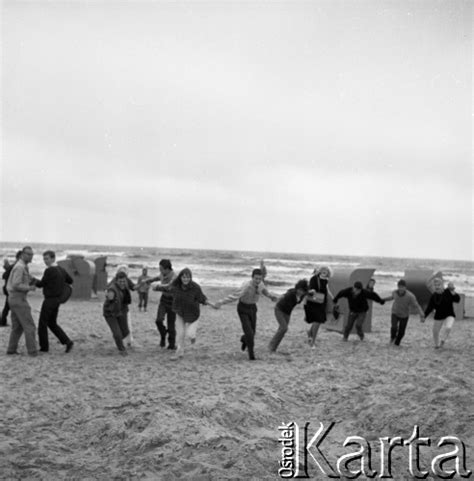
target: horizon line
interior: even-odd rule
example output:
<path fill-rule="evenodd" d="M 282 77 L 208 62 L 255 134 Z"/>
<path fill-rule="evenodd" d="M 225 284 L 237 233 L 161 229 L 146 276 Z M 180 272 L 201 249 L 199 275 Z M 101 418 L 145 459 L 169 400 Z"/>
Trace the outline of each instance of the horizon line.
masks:
<path fill-rule="evenodd" d="M 474 260 L 463 259 L 445 258 L 416 257 L 408 256 L 401 257 L 395 256 L 360 254 L 334 254 L 322 253 L 300 252 L 270 251 L 272 250 L 262 251 L 257 250 L 237 249 L 205 248 L 185 247 L 147 246 L 116 244 L 100 244 L 80 243 L 58 242 L 32 241 L 28 243 L 22 243 L 25 245 L 33 245 L 37 244 L 46 245 L 61 245 L 95 247 L 118 247 L 144 249 L 180 249 L 202 251 L 242 252 L 249 253 L 285 254 L 292 255 L 324 256 L 347 257 L 368 257 L 373 258 L 396 259 L 424 260 L 437 261 L 444 261 L 467 262 L 473 263 Z M 6 241 L 0 240 L 0 244 L 14 244 L 18 241 Z"/>

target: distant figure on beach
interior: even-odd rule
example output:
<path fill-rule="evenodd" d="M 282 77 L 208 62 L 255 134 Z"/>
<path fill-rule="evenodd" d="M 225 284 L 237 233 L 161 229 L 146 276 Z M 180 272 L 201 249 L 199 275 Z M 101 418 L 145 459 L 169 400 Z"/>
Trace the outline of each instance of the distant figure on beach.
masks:
<path fill-rule="evenodd" d="M 7 354 L 11 355 L 18 354 L 17 350 L 19 341 L 23 333 L 25 334 L 25 340 L 28 353 L 31 356 L 37 356 L 36 329 L 34 321 L 31 314 L 31 308 L 27 300 L 27 293 L 33 291 L 37 288 L 31 284 L 32 279 L 29 274 L 28 265 L 32 261 L 34 253 L 30 246 L 27 246 L 22 249 L 19 260 L 14 265 L 7 282 L 8 300 L 11 311 L 11 316 L 12 326 L 7 350 Z"/>
<path fill-rule="evenodd" d="M 353 286 L 342 290 L 337 294 L 333 301 L 336 307 L 339 299 L 342 298 L 347 298 L 349 306 L 349 315 L 347 319 L 343 334 L 343 341 L 347 341 L 353 327 L 355 323 L 357 334 L 362 342 L 364 339 L 363 324 L 369 309 L 368 300 L 372 300 L 383 305 L 385 302 L 376 292 L 372 292 L 365 289 L 360 281 L 356 281 Z"/>
<path fill-rule="evenodd" d="M 5 296 L 5 301 L 0 320 L 0 327 L 4 327 L 8 326 L 8 320 L 7 320 L 10 309 L 8 301 L 8 294 L 7 285 L 10 274 L 13 268 L 14 264 L 9 262 L 8 259 L 4 259 L 4 272 L 2 276 L 3 282 L 4 280 L 3 292 Z M 22 250 L 16 253 L 16 262 L 20 258 Z"/>
<path fill-rule="evenodd" d="M 305 319 L 311 326 L 308 332 L 308 339 L 310 347 L 315 349 L 315 341 L 321 324 L 326 322 L 326 314 L 328 294 L 331 298 L 333 297 L 328 287 L 328 283 L 332 273 L 328 266 L 322 266 L 315 269 L 312 277 L 309 282 L 309 291 L 306 297 L 304 309 L 305 311 Z"/>
<path fill-rule="evenodd" d="M 123 355 L 127 355 L 127 351 L 123 341 L 130 334 L 127 319 L 128 305 L 124 304 L 124 301 L 129 294 L 127 276 L 124 271 L 119 271 L 116 275 L 113 281 L 107 286 L 106 298 L 103 307 L 103 315 L 112 333 L 114 340 L 119 351 Z"/>
<path fill-rule="evenodd" d="M 173 304 L 173 296 L 169 289 L 172 283 L 177 277 L 172 267 L 171 261 L 168 259 L 162 259 L 159 264 L 160 275 L 148 280 L 147 283 L 159 282 L 161 283 L 153 287 L 153 291 L 159 291 L 163 293 L 160 299 L 157 314 L 156 325 L 161 337 L 160 346 L 162 348 L 166 346 L 166 336 L 168 333 L 168 349 L 172 350 L 176 350 L 176 329 L 175 325 L 176 321 L 176 315 L 172 308 Z M 167 321 L 167 327 L 164 326 L 165 317 Z"/>
<path fill-rule="evenodd" d="M 425 311 L 425 317 L 429 316 L 431 312 L 435 311 L 433 327 L 433 336 L 436 349 L 443 347 L 453 327 L 455 320 L 455 316 L 453 303 L 460 303 L 460 296 L 455 291 L 455 287 L 452 282 L 448 283 L 448 287 L 444 290 L 444 283 L 442 278 L 435 278 L 433 282 L 435 291 L 432 295 Z"/>
<path fill-rule="evenodd" d="M 143 309 L 144 312 L 147 312 L 148 298 L 149 297 L 150 283 L 146 282 L 152 278 L 148 276 L 148 270 L 146 267 L 142 269 L 142 274 L 138 277 L 136 290 L 137 290 L 139 298 L 139 302 L 138 306 L 140 312 Z"/>
<path fill-rule="evenodd" d="M 207 297 L 204 295 L 200 286 L 192 280 L 192 271 L 188 268 L 184 268 L 172 283 L 169 289 L 173 296 L 172 310 L 176 314 L 177 350 L 174 359 L 178 359 L 184 355 L 185 345 L 185 338 L 189 337 L 191 344 L 195 344 L 198 324 L 198 320 L 200 316 L 200 304 L 210 306 L 216 309 L 216 306 L 208 301 Z"/>
<path fill-rule="evenodd" d="M 376 281 L 374 278 L 371 278 L 368 282 L 366 287 L 366 291 L 367 290 L 371 292 L 374 292 Z"/>
<path fill-rule="evenodd" d="M 134 291 L 136 287 L 133 281 L 129 277 L 129 270 L 127 265 L 123 264 L 118 266 L 116 275 L 115 280 L 117 279 L 117 275 L 121 272 L 125 273 L 126 277 L 126 287 L 122 303 L 123 303 L 123 314 L 126 318 L 128 329 L 129 334 L 123 340 L 124 344 L 128 347 L 132 347 L 133 339 L 132 318 L 129 307 L 132 302 L 131 291 Z"/>
<path fill-rule="evenodd" d="M 288 290 L 278 301 L 274 310 L 276 319 L 278 323 L 279 327 L 269 344 L 269 348 L 270 352 L 276 352 L 279 345 L 288 329 L 289 324 L 292 311 L 296 305 L 300 304 L 308 293 L 309 287 L 308 281 L 305 278 L 297 282 L 294 287 Z"/>
<path fill-rule="evenodd" d="M 220 307 L 225 304 L 238 300 L 237 311 L 242 325 L 242 329 L 244 333 L 241 338 L 241 347 L 242 351 L 248 349 L 249 360 L 255 360 L 254 345 L 254 338 L 256 333 L 257 313 L 257 303 L 261 294 L 269 298 L 274 301 L 277 301 L 279 297 L 268 291 L 263 281 L 262 271 L 259 269 L 254 269 L 252 273 L 252 277 L 250 281 L 243 284 L 240 290 L 235 293 L 230 295 L 216 303 L 216 307 Z"/>
<path fill-rule="evenodd" d="M 35 280 L 36 287 L 43 289 L 44 300 L 42 304 L 38 326 L 38 334 L 40 351 L 45 352 L 49 352 L 48 329 L 57 337 L 61 344 L 66 346 L 65 352 L 68 353 L 72 350 L 74 343 L 57 323 L 61 296 L 65 288 L 65 284 L 72 284 L 73 280 L 65 269 L 56 264 L 56 254 L 53 250 L 48 250 L 43 253 L 43 258 L 44 262 L 47 267 L 41 280 Z"/>
<path fill-rule="evenodd" d="M 267 275 L 267 269 L 265 265 L 263 258 L 260 262 L 260 269 L 262 273 L 262 280 L 265 282 Z"/>
<path fill-rule="evenodd" d="M 407 290 L 405 279 L 400 279 L 397 284 L 397 289 L 393 291 L 392 295 L 383 299 L 385 301 L 393 301 L 391 319 L 391 329 L 390 334 L 391 338 L 390 343 L 396 346 L 399 346 L 404 336 L 409 318 L 411 308 L 417 310 L 420 315 L 420 321 L 423 322 L 425 318 L 424 313 L 415 296 L 411 291 Z"/>

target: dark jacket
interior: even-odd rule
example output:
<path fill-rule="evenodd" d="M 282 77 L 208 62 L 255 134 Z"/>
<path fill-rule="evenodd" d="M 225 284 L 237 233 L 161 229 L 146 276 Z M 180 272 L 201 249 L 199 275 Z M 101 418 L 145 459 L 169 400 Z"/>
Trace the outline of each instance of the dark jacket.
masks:
<path fill-rule="evenodd" d="M 301 303 L 305 296 L 298 300 L 296 293 L 296 288 L 291 288 L 277 301 L 276 307 L 285 314 L 290 315 L 292 311 L 297 304 Z"/>
<path fill-rule="evenodd" d="M 367 312 L 369 308 L 368 300 L 372 300 L 379 303 L 383 305 L 386 302 L 381 299 L 377 293 L 362 289 L 359 295 L 354 295 L 353 288 L 349 287 L 340 291 L 335 297 L 333 302 L 336 303 L 341 298 L 347 298 L 348 300 L 350 311 L 356 313 L 360 313 Z"/>
<path fill-rule="evenodd" d="M 107 289 L 115 285 L 121 292 L 122 296 L 122 298 L 121 302 L 123 305 L 126 312 L 128 312 L 128 306 L 132 303 L 131 292 L 129 292 L 135 290 L 136 286 L 133 281 L 132 281 L 127 277 L 126 276 L 126 281 L 127 285 L 126 289 L 122 291 L 116 285 L 116 277 L 114 277 L 112 281 L 107 285 Z"/>
<path fill-rule="evenodd" d="M 8 296 L 8 292 L 6 288 L 9 276 L 13 268 L 14 264 L 10 264 L 5 270 L 2 276 L 2 278 L 4 281 L 3 292 L 5 296 Z"/>
<path fill-rule="evenodd" d="M 197 320 L 200 315 L 200 304 L 207 304 L 207 298 L 203 293 L 200 286 L 192 280 L 186 287 L 176 284 L 172 285 L 170 290 L 173 295 L 173 299 L 172 310 L 178 315 L 183 318 L 184 322 L 191 323 Z"/>
<path fill-rule="evenodd" d="M 43 288 L 43 294 L 45 298 L 55 298 L 60 297 L 63 292 L 65 284 L 72 284 L 73 280 L 66 270 L 60 266 L 50 266 L 44 271 L 43 276 L 41 280 L 35 282 L 36 287 Z"/>
<path fill-rule="evenodd" d="M 437 293 L 432 294 L 429 302 L 425 312 L 425 318 L 434 310 L 435 311 L 434 320 L 443 320 L 450 316 L 455 317 L 453 302 L 458 303 L 460 302 L 460 296 L 456 293 L 452 293 L 449 289 L 445 289 L 441 294 Z"/>
<path fill-rule="evenodd" d="M 328 279 L 321 279 L 318 273 L 310 278 L 309 284 L 309 288 L 310 290 L 314 290 L 319 293 L 321 293 L 325 295 L 325 299 L 324 303 L 325 305 L 327 301 L 328 287 Z"/>
<path fill-rule="evenodd" d="M 114 293 L 114 297 L 111 301 L 106 297 L 103 307 L 103 313 L 104 317 L 116 317 L 120 316 L 124 314 L 124 310 L 128 310 L 128 306 L 124 305 L 124 294 L 126 291 L 119 288 L 115 283 L 116 282 L 111 282 L 107 289 L 107 293 L 110 291 Z"/>

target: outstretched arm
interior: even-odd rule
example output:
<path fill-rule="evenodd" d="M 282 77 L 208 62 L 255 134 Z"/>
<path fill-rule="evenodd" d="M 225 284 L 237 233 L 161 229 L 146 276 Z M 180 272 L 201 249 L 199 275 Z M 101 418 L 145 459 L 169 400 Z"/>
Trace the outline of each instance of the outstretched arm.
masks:
<path fill-rule="evenodd" d="M 391 295 L 383 298 L 381 299 L 385 302 L 393 301 L 394 299 L 393 292 Z"/>
<path fill-rule="evenodd" d="M 347 291 L 348 290 L 344 289 L 340 291 L 339 291 L 337 295 L 333 298 L 333 303 L 337 304 L 338 300 L 343 297 L 347 297 Z"/>
<path fill-rule="evenodd" d="M 154 282 L 157 282 L 161 280 L 161 275 L 157 275 L 159 276 L 152 277 L 148 279 L 145 281 L 143 282 L 147 282 L 145 283 L 150 284 Z"/>
<path fill-rule="evenodd" d="M 240 289 L 220 300 L 215 303 L 215 304 L 218 308 L 225 304 L 227 304 L 235 301 L 241 298 L 243 295 L 249 284 L 245 283 Z"/>
<path fill-rule="evenodd" d="M 366 296 L 367 298 L 372 300 L 383 305 L 385 302 L 376 292 L 366 291 L 365 290 Z"/>
<path fill-rule="evenodd" d="M 266 296 L 268 298 L 275 302 L 278 301 L 278 300 L 280 296 L 277 295 L 269 291 L 268 290 L 265 286 L 262 290 L 262 294 Z"/>
<path fill-rule="evenodd" d="M 334 303 L 334 298 L 335 298 L 332 292 L 329 287 L 328 285 L 327 287 L 327 291 L 328 295 Z"/>
<path fill-rule="evenodd" d="M 207 298 L 199 285 L 196 285 L 196 296 L 195 298 L 197 302 L 204 305 L 208 305 L 209 303 Z"/>
<path fill-rule="evenodd" d="M 156 286 L 152 289 L 155 291 L 167 292 L 171 290 L 174 280 L 178 277 L 175 275 L 173 275 L 166 283 L 159 285 Z"/>
<path fill-rule="evenodd" d="M 418 312 L 420 316 L 420 321 L 423 322 L 425 321 L 425 314 L 423 311 L 423 310 L 417 301 L 415 297 L 413 297 L 411 301 L 411 306 L 415 308 Z"/>

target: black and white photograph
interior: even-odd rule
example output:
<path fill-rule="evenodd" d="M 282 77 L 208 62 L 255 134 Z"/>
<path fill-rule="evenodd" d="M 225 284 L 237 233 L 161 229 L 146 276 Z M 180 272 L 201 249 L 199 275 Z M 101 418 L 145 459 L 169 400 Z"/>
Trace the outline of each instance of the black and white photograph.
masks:
<path fill-rule="evenodd" d="M 0 0 L 0 259 L 2 266 L 0 314 L 0 481 L 198 481 L 308 479 L 462 480 L 471 478 L 474 468 L 474 344 L 473 3 L 463 0 Z"/>

